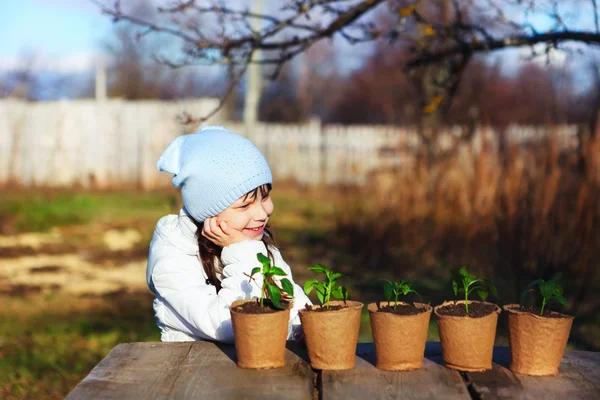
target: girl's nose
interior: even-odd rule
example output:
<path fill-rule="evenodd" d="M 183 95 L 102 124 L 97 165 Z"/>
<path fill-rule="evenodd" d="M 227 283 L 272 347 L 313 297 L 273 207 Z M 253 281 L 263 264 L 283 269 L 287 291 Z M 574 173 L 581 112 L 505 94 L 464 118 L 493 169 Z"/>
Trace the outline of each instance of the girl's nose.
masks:
<path fill-rule="evenodd" d="M 254 216 L 255 220 L 262 221 L 267 220 L 265 219 L 269 216 L 268 215 L 266 211 L 262 202 L 258 202 L 260 203 L 255 207 L 255 212 Z"/>

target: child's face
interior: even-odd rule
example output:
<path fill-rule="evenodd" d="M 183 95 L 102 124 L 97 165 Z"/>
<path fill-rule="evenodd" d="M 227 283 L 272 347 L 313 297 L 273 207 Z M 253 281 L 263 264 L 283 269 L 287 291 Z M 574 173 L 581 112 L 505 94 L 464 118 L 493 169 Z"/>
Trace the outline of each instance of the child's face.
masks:
<path fill-rule="evenodd" d="M 260 188 L 256 192 L 256 196 L 253 197 L 251 192 L 249 195 L 243 196 L 231 205 L 217 216 L 217 222 L 225 221 L 230 228 L 240 231 L 250 240 L 261 240 L 264 233 L 264 229 L 267 224 L 268 220 L 274 209 L 274 205 L 267 190 L 264 197 Z"/>

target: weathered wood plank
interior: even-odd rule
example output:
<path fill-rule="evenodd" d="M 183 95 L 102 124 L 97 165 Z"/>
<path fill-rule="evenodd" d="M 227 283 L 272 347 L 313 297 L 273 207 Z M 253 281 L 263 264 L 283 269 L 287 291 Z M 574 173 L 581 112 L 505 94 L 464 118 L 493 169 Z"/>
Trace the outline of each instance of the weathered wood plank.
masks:
<path fill-rule="evenodd" d="M 195 345 L 179 369 L 179 375 L 168 396 L 163 398 L 182 399 L 196 399 L 200 398 L 215 399 L 278 399 L 282 398 L 297 399 L 312 399 L 314 390 L 313 379 L 313 372 L 308 363 L 290 350 L 285 353 L 285 367 L 267 370 L 250 370 L 238 368 L 235 363 L 235 347 L 226 345 L 200 346 Z"/>
<path fill-rule="evenodd" d="M 567 365 L 575 369 L 583 376 L 595 384 L 596 386 L 600 386 L 600 352 L 578 351 L 567 351 L 564 356 L 562 364 Z M 559 372 L 561 371 L 559 366 Z"/>
<path fill-rule="evenodd" d="M 389 372 L 376 369 L 373 343 L 358 344 L 356 369 L 345 371 L 323 371 L 316 375 L 309 367 L 306 351 L 289 342 L 285 367 L 266 371 L 242 370 L 235 365 L 235 350 L 234 346 L 205 342 L 189 343 L 142 343 L 120 344 L 111 351 L 69 395 L 66 399 L 105 399 L 126 398 L 147 399 L 236 398 L 261 399 L 277 398 L 310 399 L 314 397 L 325 399 L 349 398 L 390 399 L 467 399 L 474 398 L 497 399 L 600 399 L 600 353 L 573 351 L 567 352 L 559 369 L 560 375 L 553 377 L 531 377 L 515 374 L 508 370 L 509 354 L 507 347 L 495 347 L 493 370 L 475 373 L 461 373 L 443 367 L 440 344 L 436 342 L 427 343 L 423 369 L 406 372 Z"/>
<path fill-rule="evenodd" d="M 68 400 L 83 399 L 186 399 L 208 398 L 231 399 L 264 399 L 285 397 L 297 399 L 313 399 L 313 373 L 307 362 L 290 350 L 286 351 L 286 366 L 278 369 L 258 371 L 239 369 L 235 363 L 235 350 L 233 346 L 204 342 L 188 343 L 143 343 L 121 344 L 115 347 L 68 396 Z"/>
<path fill-rule="evenodd" d="M 465 374 L 466 379 L 472 393 L 476 396 L 487 399 L 528 399 L 537 400 L 542 399 L 546 400 L 575 399 L 600 399 L 600 353 L 573 351 L 566 353 L 559 369 L 559 375 L 551 377 L 538 377 L 516 374 L 508 370 L 509 362 L 509 349 L 505 347 L 496 347 L 494 351 L 494 362 L 492 371 L 472 372 Z"/>
<path fill-rule="evenodd" d="M 458 399 L 471 400 L 470 396 L 460 374 L 456 371 L 448 369 L 441 365 L 441 349 L 438 343 L 427 343 L 423 368 L 418 370 L 401 372 L 380 371 L 375 366 L 375 358 L 374 347 L 372 343 L 361 343 L 358 347 L 356 365 L 354 369 L 343 371 L 321 371 L 321 391 L 323 400 L 338 399 L 367 399 L 371 400 L 382 399 Z"/>
<path fill-rule="evenodd" d="M 84 399 L 151 398 L 160 393 L 163 387 L 170 387 L 172 381 L 176 379 L 179 365 L 183 362 L 192 347 L 192 343 L 174 343 L 167 345 L 160 343 L 131 343 L 117 345 L 75 388 L 66 398 L 70 400 Z"/>

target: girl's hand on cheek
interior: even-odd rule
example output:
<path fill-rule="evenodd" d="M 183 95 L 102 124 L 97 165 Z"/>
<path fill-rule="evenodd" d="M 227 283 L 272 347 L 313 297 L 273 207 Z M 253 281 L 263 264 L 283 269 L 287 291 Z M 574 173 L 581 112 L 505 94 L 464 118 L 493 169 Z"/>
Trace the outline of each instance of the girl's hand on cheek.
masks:
<path fill-rule="evenodd" d="M 204 221 L 202 235 L 220 247 L 225 247 L 229 245 L 249 239 L 241 232 L 229 227 L 225 221 L 218 222 L 217 217 L 213 217 Z"/>

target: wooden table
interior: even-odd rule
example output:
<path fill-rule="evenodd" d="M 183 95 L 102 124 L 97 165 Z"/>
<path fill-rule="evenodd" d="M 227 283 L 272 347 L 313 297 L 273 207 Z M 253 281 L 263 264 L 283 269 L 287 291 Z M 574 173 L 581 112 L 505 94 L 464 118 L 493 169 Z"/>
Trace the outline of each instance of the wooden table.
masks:
<path fill-rule="evenodd" d="M 532 377 L 515 374 L 508 370 L 509 353 L 506 347 L 495 347 L 493 370 L 475 373 L 463 373 L 443 367 L 439 342 L 427 342 L 423 369 L 406 372 L 387 372 L 376 369 L 373 343 L 358 344 L 355 369 L 343 371 L 313 371 L 308 364 L 306 351 L 289 342 L 286 354 L 286 364 L 283 368 L 259 371 L 239 369 L 235 363 L 235 350 L 234 346 L 207 342 L 164 343 L 148 342 L 119 344 L 76 386 L 66 399 L 262 399 L 282 398 L 289 399 L 532 399 L 538 400 L 555 399 L 600 399 L 600 352 L 568 351 L 564 356 L 559 375 L 552 377 Z"/>

